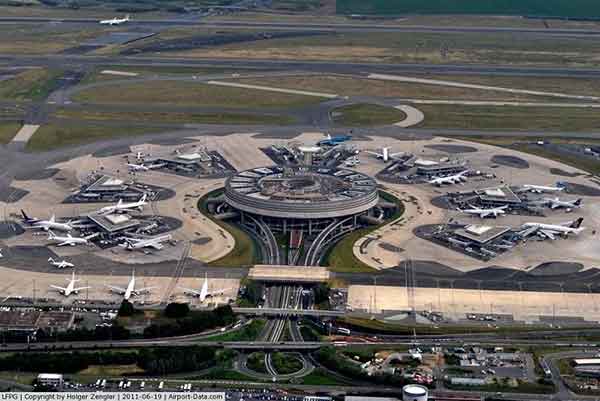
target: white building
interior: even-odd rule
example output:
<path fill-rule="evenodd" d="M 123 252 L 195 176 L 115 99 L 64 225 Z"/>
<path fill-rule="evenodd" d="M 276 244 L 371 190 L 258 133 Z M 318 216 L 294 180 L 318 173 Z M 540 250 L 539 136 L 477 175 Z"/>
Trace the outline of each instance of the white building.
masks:
<path fill-rule="evenodd" d="M 47 386 L 60 387 L 63 385 L 63 375 L 61 374 L 47 373 L 40 373 L 37 377 L 37 383 L 41 385 Z"/>

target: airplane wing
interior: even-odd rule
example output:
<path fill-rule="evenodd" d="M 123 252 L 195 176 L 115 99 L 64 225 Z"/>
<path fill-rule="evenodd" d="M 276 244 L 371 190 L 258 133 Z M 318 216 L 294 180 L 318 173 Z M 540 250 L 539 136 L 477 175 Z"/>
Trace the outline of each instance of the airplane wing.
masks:
<path fill-rule="evenodd" d="M 379 153 L 373 151 L 365 150 L 363 152 L 379 157 L 383 157 L 383 155 Z"/>
<path fill-rule="evenodd" d="M 157 250 L 161 250 L 165 247 L 160 243 L 158 242 L 154 243 L 151 243 L 146 246 L 151 247 Z"/>
<path fill-rule="evenodd" d="M 127 290 L 120 287 L 110 285 L 106 285 L 105 283 L 105 286 L 109 288 L 112 291 L 120 294 L 124 294 L 126 291 Z"/>
<path fill-rule="evenodd" d="M 551 240 L 555 240 L 556 239 L 555 234 L 557 234 L 557 232 L 545 229 L 540 229 L 539 232 L 541 234 L 545 237 L 551 239 Z"/>
<path fill-rule="evenodd" d="M 491 213 L 493 212 L 485 210 L 487 211 L 481 211 L 479 214 L 480 217 L 483 218 L 484 218 L 490 215 L 491 214 L 493 214 Z"/>
<path fill-rule="evenodd" d="M 136 290 L 134 292 L 139 294 L 149 292 L 149 290 L 155 289 L 159 287 L 156 286 L 152 286 L 150 287 L 146 287 L 138 289 L 134 289 Z"/>
<path fill-rule="evenodd" d="M 75 292 L 87 289 L 88 289 L 92 288 L 90 286 L 86 286 L 84 287 L 74 288 L 73 291 L 75 291 Z"/>
<path fill-rule="evenodd" d="M 73 245 L 75 243 L 72 241 L 63 241 L 65 242 L 58 243 L 57 246 Z"/>
<path fill-rule="evenodd" d="M 182 290 L 184 290 L 184 292 L 193 294 L 194 295 L 198 295 L 198 297 L 201 293 L 200 291 L 193 289 L 182 287 L 178 287 Z"/>
<path fill-rule="evenodd" d="M 551 202 L 551 206 L 550 207 L 551 209 L 555 209 L 560 207 L 560 205 L 554 202 Z"/>
<path fill-rule="evenodd" d="M 519 236 L 520 235 L 523 237 L 527 237 L 535 233 L 538 229 L 538 227 L 529 227 L 519 232 Z"/>
<path fill-rule="evenodd" d="M 227 289 L 222 289 L 212 290 L 208 291 L 207 295 L 211 295 L 220 294 L 218 295 L 225 293 L 226 291 L 233 290 L 233 288 L 225 288 Z"/>
<path fill-rule="evenodd" d="M 66 288 L 54 285 L 49 285 L 49 287 L 50 287 L 57 290 L 62 291 L 66 291 Z"/>

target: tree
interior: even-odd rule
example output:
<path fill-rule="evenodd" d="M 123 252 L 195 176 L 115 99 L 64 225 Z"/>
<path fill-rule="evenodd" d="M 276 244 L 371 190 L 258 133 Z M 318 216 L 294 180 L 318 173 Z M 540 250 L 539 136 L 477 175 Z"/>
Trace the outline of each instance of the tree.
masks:
<path fill-rule="evenodd" d="M 135 313 L 135 309 L 132 303 L 127 300 L 123 300 L 118 311 L 118 316 L 123 317 L 131 316 Z"/>
<path fill-rule="evenodd" d="M 186 303 L 174 303 L 176 302 L 168 304 L 165 310 L 165 315 L 170 318 L 182 318 L 188 315 L 190 311 L 189 305 Z"/>
<path fill-rule="evenodd" d="M 330 287 L 325 283 L 319 283 L 319 284 L 315 286 L 313 291 L 315 299 L 315 304 L 317 304 L 318 305 L 329 301 L 329 299 Z"/>

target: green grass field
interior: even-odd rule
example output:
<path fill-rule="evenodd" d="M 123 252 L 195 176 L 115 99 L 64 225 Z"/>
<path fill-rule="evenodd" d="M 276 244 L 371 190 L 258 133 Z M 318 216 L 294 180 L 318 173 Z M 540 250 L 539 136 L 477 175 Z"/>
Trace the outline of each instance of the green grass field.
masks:
<path fill-rule="evenodd" d="M 460 0 L 449 1 L 442 0 L 336 0 L 336 13 L 341 14 L 378 14 L 383 15 L 406 14 L 487 14 L 510 15 L 525 15 L 571 17 L 581 18 L 600 17 L 600 3 L 594 0 L 573 0 L 569 1 L 561 0 Z"/>
<path fill-rule="evenodd" d="M 421 105 L 416 105 L 425 115 L 425 119 L 418 128 L 437 128 L 460 129 L 487 130 L 540 130 L 574 132 L 579 131 L 592 131 L 600 128 L 600 122 L 597 109 L 549 107 L 482 106 L 444 105 Z"/>
<path fill-rule="evenodd" d="M 259 114 L 228 112 L 214 113 L 161 112 L 145 112 L 141 111 L 127 112 L 84 110 L 63 109 L 56 112 L 55 115 L 60 118 L 94 121 L 132 121 L 141 121 L 184 124 L 190 123 L 205 124 L 230 124 L 253 125 L 288 125 L 293 124 L 296 120 L 291 116 L 272 114 Z"/>
<path fill-rule="evenodd" d="M 40 127 L 32 137 L 27 144 L 26 149 L 33 152 L 46 151 L 67 146 L 81 145 L 98 141 L 136 135 L 141 135 L 159 132 L 165 130 L 160 128 L 152 128 L 132 126 L 130 127 L 116 127 L 87 124 L 77 124 L 71 125 L 56 123 L 50 123 Z"/>
<path fill-rule="evenodd" d="M 16 134 L 21 127 L 21 124 L 16 122 L 0 122 L 0 144 L 6 144 L 10 142 Z"/>
<path fill-rule="evenodd" d="M 404 120 L 406 117 L 405 113 L 392 107 L 388 107 L 374 104 L 367 104 L 363 103 L 339 107 L 331 111 L 332 120 L 336 124 L 342 126 L 372 126 L 389 125 Z"/>
<path fill-rule="evenodd" d="M 174 81 L 161 81 L 139 82 L 128 84 L 113 85 L 109 84 L 84 90 L 75 94 L 73 100 L 83 103 L 118 104 L 160 104 L 203 107 L 222 107 L 243 109 L 248 108 L 283 108 L 302 107 L 317 104 L 324 99 L 316 97 L 287 94 L 240 88 L 218 86 L 194 82 Z"/>
<path fill-rule="evenodd" d="M 52 71 L 44 69 L 30 69 L 22 72 L 7 80 L 0 83 L 0 98 L 21 101 L 33 101 L 45 99 L 48 95 L 56 86 L 56 81 L 62 73 L 61 71 Z"/>

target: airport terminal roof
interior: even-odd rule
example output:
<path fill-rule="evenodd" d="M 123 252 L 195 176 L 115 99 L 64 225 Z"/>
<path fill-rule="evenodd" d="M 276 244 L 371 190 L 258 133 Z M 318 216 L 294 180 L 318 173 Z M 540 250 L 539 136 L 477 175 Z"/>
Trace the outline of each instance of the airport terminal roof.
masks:
<path fill-rule="evenodd" d="M 575 359 L 574 362 L 577 365 L 600 365 L 600 358 L 584 358 L 580 359 Z"/>
<path fill-rule="evenodd" d="M 475 192 L 483 202 L 495 202 L 516 203 L 520 203 L 521 199 L 512 191 L 508 185 L 503 186 L 480 189 L 475 191 Z"/>
<path fill-rule="evenodd" d="M 107 175 L 103 175 L 86 188 L 86 192 L 113 192 L 124 191 L 128 189 L 128 186 L 121 180 Z"/>
<path fill-rule="evenodd" d="M 505 226 L 496 226 L 474 225 L 470 225 L 463 228 L 459 229 L 454 233 L 460 236 L 471 241 L 475 242 L 479 244 L 484 244 L 492 240 L 509 231 L 512 228 Z"/>
<path fill-rule="evenodd" d="M 122 231 L 128 229 L 134 228 L 140 225 L 140 221 L 131 217 L 126 215 L 112 214 L 104 215 L 94 214 L 88 216 L 91 221 L 99 226 L 103 230 L 106 232 L 111 233 Z"/>

